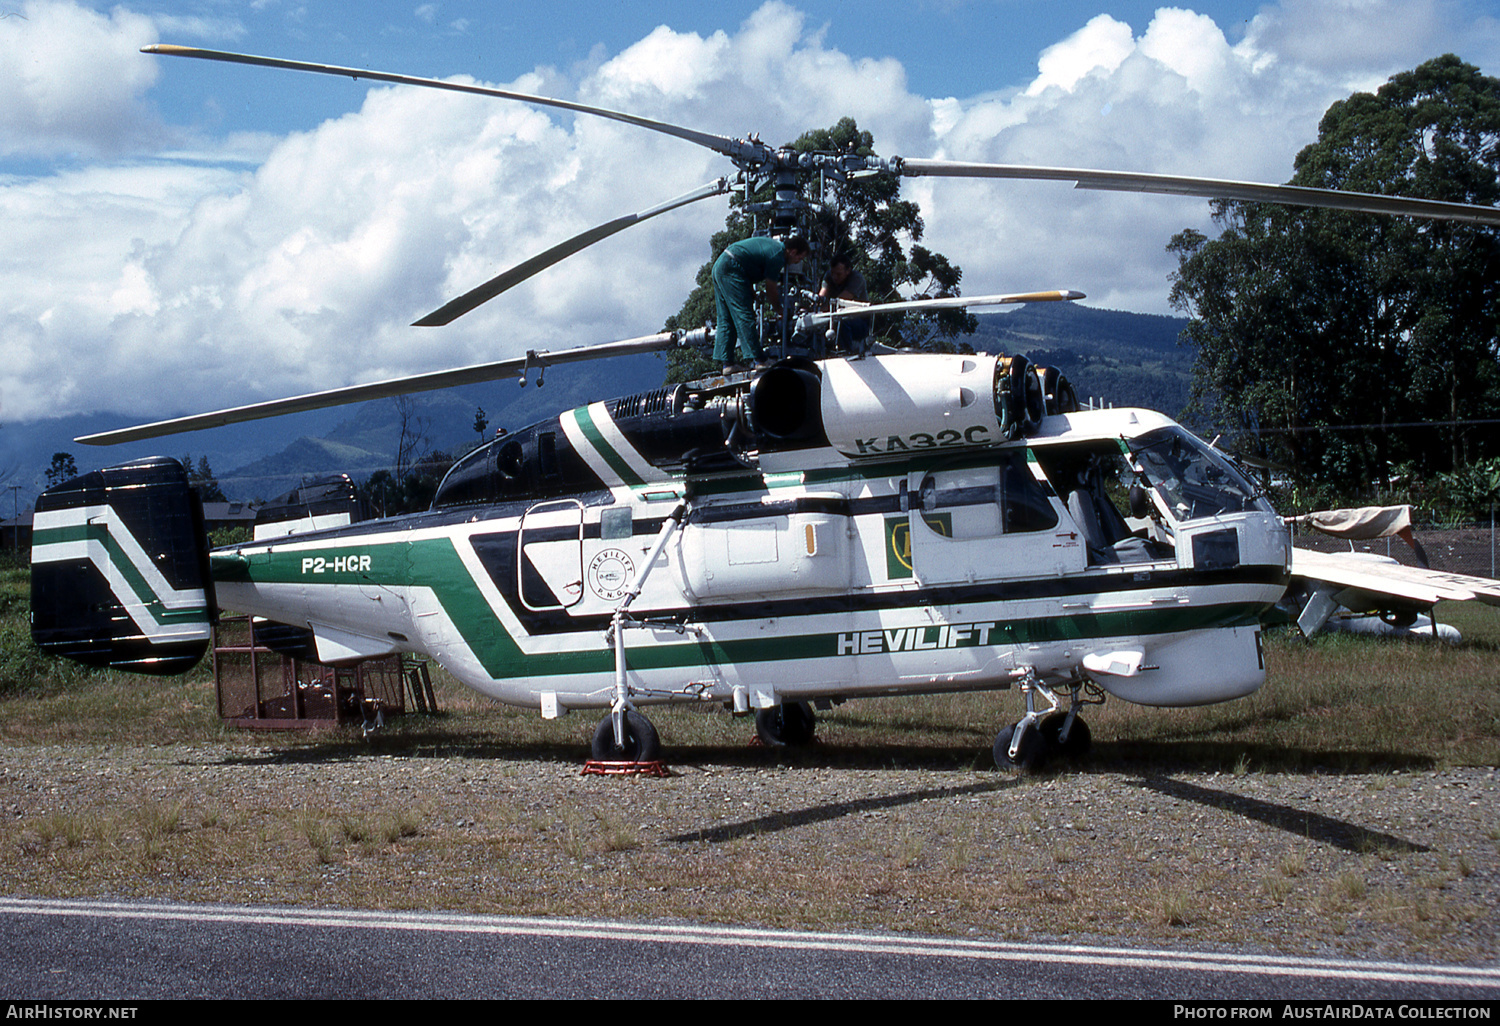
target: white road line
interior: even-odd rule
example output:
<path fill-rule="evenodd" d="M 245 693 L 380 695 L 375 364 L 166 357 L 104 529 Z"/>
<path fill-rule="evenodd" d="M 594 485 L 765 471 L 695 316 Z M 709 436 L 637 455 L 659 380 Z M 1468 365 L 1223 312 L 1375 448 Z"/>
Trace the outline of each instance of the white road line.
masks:
<path fill-rule="evenodd" d="M 720 926 L 637 924 L 591 920 L 546 919 L 449 913 L 401 913 L 370 911 L 130 903 L 0 898 L 0 913 L 30 915 L 163 920 L 399 930 L 421 932 L 546 936 L 690 944 L 933 956 L 987 960 L 1061 963 L 1128 968 L 1172 968 L 1227 973 L 1500 988 L 1500 968 L 1205 952 L 1194 952 L 851 933 L 803 932 Z"/>

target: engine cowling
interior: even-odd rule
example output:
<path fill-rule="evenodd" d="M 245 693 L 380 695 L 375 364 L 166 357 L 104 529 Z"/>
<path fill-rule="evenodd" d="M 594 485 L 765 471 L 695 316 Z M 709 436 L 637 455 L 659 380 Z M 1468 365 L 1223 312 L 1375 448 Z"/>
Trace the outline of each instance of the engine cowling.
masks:
<path fill-rule="evenodd" d="M 763 452 L 826 445 L 852 459 L 883 459 L 934 450 L 957 450 L 997 445 L 1035 431 L 1047 412 L 1042 382 L 1024 356 L 897 354 L 854 360 L 831 360 L 820 365 L 804 360 L 786 360 L 761 375 L 750 393 L 750 420 Z"/>

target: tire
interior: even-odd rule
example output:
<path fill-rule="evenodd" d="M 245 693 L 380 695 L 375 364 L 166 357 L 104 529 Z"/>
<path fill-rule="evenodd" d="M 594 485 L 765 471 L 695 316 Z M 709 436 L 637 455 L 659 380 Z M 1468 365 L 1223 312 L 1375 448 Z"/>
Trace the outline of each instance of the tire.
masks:
<path fill-rule="evenodd" d="M 757 734 L 766 745 L 778 747 L 784 746 L 795 747 L 804 746 L 813 742 L 816 722 L 814 713 L 808 702 L 791 702 L 758 711 L 756 715 Z"/>
<path fill-rule="evenodd" d="M 997 733 L 991 753 L 998 768 L 1016 767 L 1025 772 L 1035 772 L 1045 764 L 1049 749 L 1042 736 L 1039 726 L 1025 731 L 1014 761 L 1008 753 L 1017 724 L 1011 724 Z"/>
<path fill-rule="evenodd" d="M 596 728 L 591 747 L 591 757 L 597 761 L 624 762 L 650 762 L 660 759 L 660 742 L 656 729 L 644 716 L 632 710 L 626 713 L 626 736 L 624 748 L 615 746 L 613 715 L 606 715 Z"/>
<path fill-rule="evenodd" d="M 1390 626 L 1404 628 L 1410 628 L 1415 624 L 1418 618 L 1418 614 L 1415 610 L 1401 609 L 1388 609 L 1381 611 L 1379 615 L 1382 622 Z"/>
<path fill-rule="evenodd" d="M 1062 712 L 1054 712 L 1043 718 L 1038 725 L 1041 737 L 1049 749 L 1074 760 L 1085 755 L 1091 747 L 1091 730 L 1081 718 L 1076 718 L 1066 744 L 1060 741 L 1060 734 L 1067 714 Z"/>

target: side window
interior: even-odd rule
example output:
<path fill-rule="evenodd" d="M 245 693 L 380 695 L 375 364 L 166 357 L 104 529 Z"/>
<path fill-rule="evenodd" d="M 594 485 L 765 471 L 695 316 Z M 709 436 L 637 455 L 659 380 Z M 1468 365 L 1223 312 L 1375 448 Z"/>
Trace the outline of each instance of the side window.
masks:
<path fill-rule="evenodd" d="M 545 480 L 556 478 L 559 472 L 558 462 L 556 450 L 556 432 L 541 432 L 538 437 L 537 458 L 540 477 Z"/>
<path fill-rule="evenodd" d="M 1001 469 L 1002 491 L 1001 504 L 1004 533 L 1014 533 L 1047 530 L 1056 526 L 1058 521 L 1056 512 L 1045 490 L 1035 477 L 1026 461 L 1018 455 L 1008 453 Z"/>
<path fill-rule="evenodd" d="M 998 452 L 990 463 L 911 474 L 909 512 L 903 537 L 894 531 L 889 538 L 897 553 L 897 562 L 911 569 L 910 575 L 889 566 L 892 581 L 912 575 L 925 584 L 1013 577 L 1063 571 L 1082 562 L 1080 547 L 1067 548 L 1056 545 L 1043 533 L 1042 546 L 1028 540 L 1055 527 L 1059 518 L 1045 485 L 1036 479 L 1024 452 Z"/>
<path fill-rule="evenodd" d="M 925 475 L 920 484 L 919 499 L 924 518 L 937 535 L 957 540 L 990 537 L 1006 534 L 1047 530 L 1057 525 L 1057 516 L 1045 490 L 1032 473 L 1023 455 L 1016 453 L 1005 453 L 993 465 L 933 472 Z"/>
<path fill-rule="evenodd" d="M 1001 533 L 1000 508 L 998 500 L 999 476 L 993 465 L 959 469 L 938 471 L 924 475 L 919 486 L 918 498 L 924 522 L 938 535 L 952 540 L 962 540 L 993 537 Z"/>
<path fill-rule="evenodd" d="M 601 513 L 601 540 L 628 540 L 632 537 L 633 529 L 633 517 L 631 508 L 627 506 L 605 508 Z"/>

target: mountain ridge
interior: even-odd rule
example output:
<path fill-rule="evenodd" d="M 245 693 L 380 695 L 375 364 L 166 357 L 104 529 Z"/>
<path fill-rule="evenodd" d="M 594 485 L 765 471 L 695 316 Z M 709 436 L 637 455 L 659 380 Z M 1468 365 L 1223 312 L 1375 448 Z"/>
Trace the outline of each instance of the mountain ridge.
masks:
<path fill-rule="evenodd" d="M 401 425 L 395 400 L 378 400 L 349 408 L 325 410 L 126 445 L 97 448 L 73 444 L 73 437 L 131 424 L 124 415 L 92 414 L 5 426 L 0 431 L 0 487 L 15 488 L 12 498 L 18 507 L 29 506 L 44 483 L 53 452 L 72 452 L 81 473 L 148 455 L 207 457 L 225 494 L 238 501 L 272 498 L 298 485 L 303 477 L 346 472 L 359 481 L 392 464 Z M 1095 396 L 1114 406 L 1146 406 L 1178 418 L 1190 397 L 1193 351 L 1177 342 L 1186 319 L 1085 307 L 1070 303 L 1044 303 L 977 315 L 979 331 L 958 340 L 980 351 L 1024 354 L 1035 363 L 1059 367 L 1082 399 Z M 517 388 L 511 379 L 412 395 L 408 416 L 425 440 L 418 455 L 434 449 L 460 456 L 482 439 L 473 429 L 477 411 L 485 410 L 487 438 L 499 427 L 514 430 L 579 405 L 660 388 L 666 367 L 661 355 L 646 354 L 554 368 L 546 386 Z"/>

